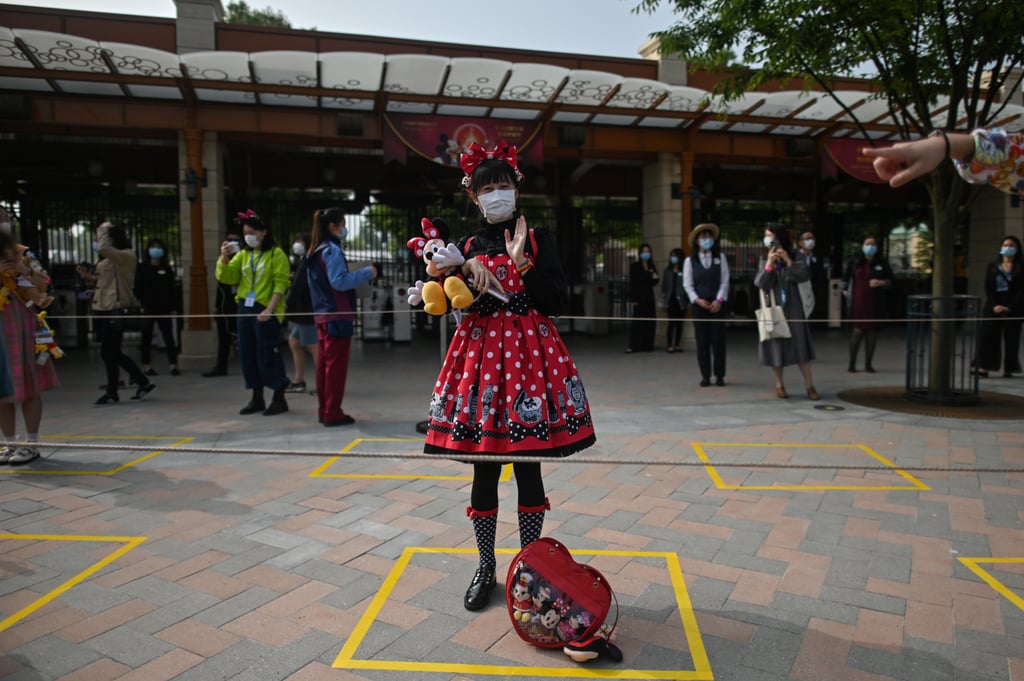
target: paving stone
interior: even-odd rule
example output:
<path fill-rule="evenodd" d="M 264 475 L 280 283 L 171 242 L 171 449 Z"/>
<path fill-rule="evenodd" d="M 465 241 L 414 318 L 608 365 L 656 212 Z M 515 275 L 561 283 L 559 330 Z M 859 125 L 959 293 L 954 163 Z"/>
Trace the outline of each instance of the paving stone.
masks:
<path fill-rule="evenodd" d="M 5 652 L 18 660 L 26 668 L 18 673 L 25 679 L 36 681 L 43 679 L 55 679 L 70 673 L 77 669 L 88 665 L 100 659 L 101 655 L 93 650 L 67 641 L 55 635 L 47 635 L 27 643 L 13 650 Z"/>

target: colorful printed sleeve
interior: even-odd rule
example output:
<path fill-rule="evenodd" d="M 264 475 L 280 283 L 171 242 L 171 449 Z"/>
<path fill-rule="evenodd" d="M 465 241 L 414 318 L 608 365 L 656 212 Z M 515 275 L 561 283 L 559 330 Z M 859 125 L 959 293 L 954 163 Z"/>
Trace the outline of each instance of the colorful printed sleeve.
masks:
<path fill-rule="evenodd" d="M 1006 192 L 1024 195 L 1024 133 L 1009 133 L 997 127 L 990 130 L 982 129 L 974 130 L 975 154 L 969 162 L 955 161 L 956 168 L 963 179 L 973 184 L 987 184 Z"/>

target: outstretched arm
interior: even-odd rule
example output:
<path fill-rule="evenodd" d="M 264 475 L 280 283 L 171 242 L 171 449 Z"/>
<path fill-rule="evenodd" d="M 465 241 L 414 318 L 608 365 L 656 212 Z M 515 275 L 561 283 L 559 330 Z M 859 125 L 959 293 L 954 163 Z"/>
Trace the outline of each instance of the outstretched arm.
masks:
<path fill-rule="evenodd" d="M 898 187 L 932 171 L 947 159 L 946 140 L 940 135 L 923 138 L 909 142 L 898 143 L 889 148 L 863 148 L 862 153 L 873 160 L 874 168 L 880 179 L 889 183 L 891 187 Z M 949 159 L 967 160 L 974 154 L 975 144 L 973 136 L 968 133 L 947 132 L 946 137 L 949 141 Z"/>

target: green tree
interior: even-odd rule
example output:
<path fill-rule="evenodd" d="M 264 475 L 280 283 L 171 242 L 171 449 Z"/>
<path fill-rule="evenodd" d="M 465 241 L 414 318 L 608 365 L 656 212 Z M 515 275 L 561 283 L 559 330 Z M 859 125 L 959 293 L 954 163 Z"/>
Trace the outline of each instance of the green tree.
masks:
<path fill-rule="evenodd" d="M 281 11 L 276 10 L 269 6 L 262 9 L 251 7 L 243 0 L 237 0 L 226 5 L 227 12 L 224 22 L 229 23 L 286 28 L 292 28 L 291 24 Z"/>
<path fill-rule="evenodd" d="M 716 0 L 666 0 L 680 19 L 659 34 L 663 53 L 676 55 L 705 68 L 724 68 L 719 92 L 734 97 L 774 80 L 800 81 L 805 88 L 816 85 L 831 95 L 837 78 L 854 76 L 868 78 L 888 105 L 888 118 L 904 140 L 929 134 L 934 128 L 967 130 L 999 122 L 1007 94 L 1020 86 L 1024 46 L 1019 32 L 1024 24 L 1024 3 L 983 0 L 866 0 Z M 935 251 L 932 295 L 943 300 L 953 293 L 954 234 L 978 188 L 958 180 L 947 165 L 922 180 L 931 200 Z M 948 339 L 933 337 L 933 369 L 949 358 L 944 352 Z M 724 70 L 729 52 L 738 53 L 747 67 Z M 663 0 L 642 0 L 633 12 L 653 11 Z M 947 379 L 932 372 L 930 390 L 945 390 Z M 857 112 L 846 110 L 855 121 Z"/>

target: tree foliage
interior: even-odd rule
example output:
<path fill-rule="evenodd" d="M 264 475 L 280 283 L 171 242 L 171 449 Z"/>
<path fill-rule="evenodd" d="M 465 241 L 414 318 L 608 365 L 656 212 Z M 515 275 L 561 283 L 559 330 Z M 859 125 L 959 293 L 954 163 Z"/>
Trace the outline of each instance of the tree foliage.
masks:
<path fill-rule="evenodd" d="M 292 28 L 291 23 L 280 10 L 276 10 L 269 6 L 262 9 L 251 7 L 243 0 L 236 0 L 227 4 L 226 8 L 227 12 L 225 18 L 226 23 L 242 24 L 283 28 Z"/>
<path fill-rule="evenodd" d="M 722 93 L 734 96 L 775 79 L 802 81 L 806 87 L 813 83 L 830 92 L 838 77 L 868 78 L 890 105 L 891 120 L 905 138 L 926 134 L 934 127 L 971 128 L 999 120 L 1001 87 L 1019 88 L 1021 74 L 1012 70 L 1024 64 L 1024 43 L 1019 34 L 1024 21 L 1024 4 L 986 0 L 759 0 L 642 0 L 633 11 L 652 11 L 659 5 L 670 4 L 679 18 L 674 25 L 658 33 L 665 54 L 679 54 L 688 61 L 709 68 L 723 67 L 728 54 L 736 53 L 747 67 L 731 71 L 721 84 Z"/>
<path fill-rule="evenodd" d="M 978 0 L 715 0 L 641 0 L 633 12 L 652 11 L 661 4 L 671 4 L 679 20 L 658 34 L 665 54 L 677 55 L 695 65 L 723 71 L 718 90 L 728 99 L 776 80 L 809 88 L 816 85 L 831 95 L 840 77 L 866 78 L 888 105 L 888 122 L 895 126 L 901 139 L 915 139 L 937 128 L 967 130 L 999 123 L 1008 94 L 1020 88 L 1024 46 L 1019 32 L 1024 23 L 1024 2 Z M 936 239 L 936 269 L 932 294 L 942 296 L 952 293 L 952 235 L 976 189 L 960 181 L 946 167 L 923 180 L 932 200 Z M 725 69 L 729 53 L 739 54 L 743 67 Z M 846 112 L 860 125 L 855 108 Z"/>

